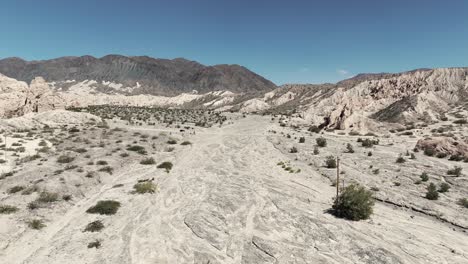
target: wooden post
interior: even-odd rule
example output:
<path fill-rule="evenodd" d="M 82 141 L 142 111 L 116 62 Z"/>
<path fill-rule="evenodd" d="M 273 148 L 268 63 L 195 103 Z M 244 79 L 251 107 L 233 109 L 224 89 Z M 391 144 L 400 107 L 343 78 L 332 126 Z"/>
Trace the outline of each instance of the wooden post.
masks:
<path fill-rule="evenodd" d="M 338 199 L 339 193 L 339 159 L 338 156 L 336 160 L 337 162 L 337 171 L 336 186 L 336 199 Z"/>

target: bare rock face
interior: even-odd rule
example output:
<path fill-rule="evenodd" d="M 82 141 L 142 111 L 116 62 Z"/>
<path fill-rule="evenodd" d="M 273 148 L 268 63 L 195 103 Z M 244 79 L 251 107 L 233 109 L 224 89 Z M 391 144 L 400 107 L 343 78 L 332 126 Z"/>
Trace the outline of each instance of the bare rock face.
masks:
<path fill-rule="evenodd" d="M 320 124 L 324 127 L 342 129 L 361 127 L 366 127 L 365 123 L 374 121 L 393 122 L 401 122 L 414 121 L 421 118 L 430 119 L 437 119 L 440 113 L 449 109 L 451 104 L 455 104 L 465 100 L 468 89 L 468 68 L 447 68 L 412 72 L 382 79 L 375 79 L 362 82 L 351 88 L 339 88 L 329 97 L 322 100 L 313 102 L 305 113 L 306 117 L 316 123 Z"/>
<path fill-rule="evenodd" d="M 53 91 L 50 88 L 44 79 L 40 77 L 36 77 L 29 86 L 25 83 L 0 75 L 0 117 L 10 117 L 21 116 L 28 113 L 35 112 L 39 112 L 64 108 L 63 99 Z"/>
<path fill-rule="evenodd" d="M 444 154 L 448 156 L 451 155 L 455 155 L 464 157 L 468 157 L 468 139 L 462 140 L 454 140 L 453 138 L 445 137 L 438 137 L 436 138 L 431 138 L 421 139 L 416 143 L 416 148 L 420 150 L 429 150 L 435 155 L 440 153 Z"/>

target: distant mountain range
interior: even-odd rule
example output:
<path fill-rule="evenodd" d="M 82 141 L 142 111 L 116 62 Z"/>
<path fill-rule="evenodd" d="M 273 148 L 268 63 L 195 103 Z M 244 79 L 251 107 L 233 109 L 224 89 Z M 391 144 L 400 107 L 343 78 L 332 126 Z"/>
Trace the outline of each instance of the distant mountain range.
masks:
<path fill-rule="evenodd" d="M 444 119 L 444 114 L 448 111 L 468 111 L 468 68 L 419 69 L 400 73 L 382 73 L 360 74 L 334 84 L 286 84 L 278 87 L 271 82 L 241 66 L 235 65 L 225 65 L 205 66 L 193 61 L 182 59 L 167 60 L 144 57 L 128 57 L 116 55 L 111 55 L 101 58 L 95 58 L 90 56 L 76 57 L 66 57 L 50 60 L 29 62 L 16 58 L 0 59 L 0 117 L 18 116 L 27 113 L 67 107 L 79 107 L 91 105 L 121 105 L 171 107 L 190 109 L 214 109 L 218 111 L 227 111 L 285 113 L 297 115 L 296 121 L 328 128 L 365 130 L 379 127 L 383 123 L 405 124 L 419 122 L 431 122 Z"/>
<path fill-rule="evenodd" d="M 169 96 L 192 92 L 205 93 L 220 90 L 228 90 L 235 93 L 254 93 L 270 91 L 276 88 L 275 84 L 270 81 L 239 65 L 223 65 L 206 66 L 194 61 L 179 58 L 171 60 L 167 59 L 157 59 L 145 56 L 130 57 L 118 55 L 110 55 L 100 58 L 90 56 L 72 57 L 63 57 L 49 60 L 33 61 L 28 61 L 18 58 L 8 58 L 0 60 L 0 73 L 12 78 L 29 83 L 37 76 L 41 76 L 48 82 L 54 82 L 65 89 L 75 83 L 85 81 L 96 81 L 95 88 L 104 93 L 110 86 L 101 84 L 110 82 L 127 87 L 133 87 L 133 89 L 123 91 L 116 89 L 112 92 L 125 93 L 132 95 L 145 94 Z"/>

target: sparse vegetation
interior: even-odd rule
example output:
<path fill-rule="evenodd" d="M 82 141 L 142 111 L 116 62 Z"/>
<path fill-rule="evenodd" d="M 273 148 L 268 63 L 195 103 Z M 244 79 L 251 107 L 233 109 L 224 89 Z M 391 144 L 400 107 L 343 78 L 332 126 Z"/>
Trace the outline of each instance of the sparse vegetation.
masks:
<path fill-rule="evenodd" d="M 88 224 L 85 228 L 83 232 L 98 232 L 104 228 L 104 224 L 101 221 L 97 220 Z"/>
<path fill-rule="evenodd" d="M 374 203 L 372 196 L 372 192 L 367 190 L 363 187 L 356 184 L 352 184 L 347 186 L 334 201 L 331 212 L 336 216 L 342 218 L 355 221 L 361 220 L 369 218 L 373 211 L 373 207 Z"/>
<path fill-rule="evenodd" d="M 146 181 L 144 182 L 140 182 L 134 185 L 133 187 L 135 192 L 139 194 L 151 193 L 155 193 L 156 189 L 156 185 L 152 182 L 150 181 Z"/>
<path fill-rule="evenodd" d="M 121 206 L 120 202 L 111 200 L 101 200 L 103 201 L 98 201 L 97 204 L 89 208 L 86 212 L 88 213 L 95 214 L 108 215 L 112 215 L 116 213 L 120 207 Z"/>
<path fill-rule="evenodd" d="M 444 193 L 449 191 L 450 187 L 451 186 L 447 183 L 441 183 L 439 187 L 439 192 Z"/>
<path fill-rule="evenodd" d="M 327 145 L 327 140 L 325 138 L 321 137 L 316 139 L 317 146 L 322 147 L 326 147 Z"/>
<path fill-rule="evenodd" d="M 0 205 L 0 214 L 11 214 L 16 212 L 20 209 L 19 208 L 15 206 L 5 205 Z"/>
<path fill-rule="evenodd" d="M 101 242 L 99 240 L 95 240 L 95 241 L 89 243 L 87 247 L 90 248 L 95 248 L 97 249 L 101 247 Z"/>
<path fill-rule="evenodd" d="M 449 169 L 447 172 L 448 175 L 452 175 L 456 177 L 460 177 L 462 173 L 462 168 L 458 166 L 456 166 L 452 169 Z"/>
<path fill-rule="evenodd" d="M 43 220 L 38 219 L 34 219 L 32 220 L 31 220 L 27 222 L 28 226 L 32 229 L 39 230 L 45 227 L 46 226 L 43 221 Z"/>
<path fill-rule="evenodd" d="M 437 191 L 436 185 L 434 183 L 430 183 L 428 187 L 427 188 L 427 192 L 425 197 L 430 200 L 437 200 L 439 195 Z"/>
<path fill-rule="evenodd" d="M 325 166 L 328 168 L 336 168 L 337 166 L 336 160 L 334 156 L 327 156 L 325 162 Z"/>
<path fill-rule="evenodd" d="M 170 162 L 166 162 L 168 161 L 164 162 L 163 162 L 156 167 L 160 169 L 165 169 L 167 173 L 169 173 L 173 166 L 174 165 Z"/>
<path fill-rule="evenodd" d="M 426 182 L 429 180 L 428 174 L 425 172 L 424 172 L 420 175 L 421 181 Z"/>
<path fill-rule="evenodd" d="M 65 155 L 61 155 L 63 156 L 59 156 L 57 159 L 57 162 L 60 163 L 68 163 L 72 162 L 75 158 L 70 156 Z"/>
<path fill-rule="evenodd" d="M 151 158 L 147 158 L 140 161 L 140 164 L 145 165 L 151 165 L 156 163 L 157 162 L 153 159 L 155 158 L 149 157 Z"/>

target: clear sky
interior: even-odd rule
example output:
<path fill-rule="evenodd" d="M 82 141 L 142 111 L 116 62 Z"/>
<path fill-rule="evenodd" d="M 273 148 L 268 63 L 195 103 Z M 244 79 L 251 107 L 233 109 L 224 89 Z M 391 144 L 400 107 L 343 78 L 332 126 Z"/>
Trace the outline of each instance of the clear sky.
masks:
<path fill-rule="evenodd" d="M 0 0 L 0 58 L 15 56 L 30 60 L 45 59 L 72 55 L 76 56 L 88 54 L 99 57 L 107 54 L 144 55 L 161 58 L 172 58 L 183 57 L 209 65 L 225 63 L 243 65 L 278 84 L 289 83 L 311 83 L 334 82 L 361 72 L 396 72 L 425 67 L 443 67 L 468 66 L 468 0 L 323 0 L 319 1 L 309 0 L 163 0 Z"/>

